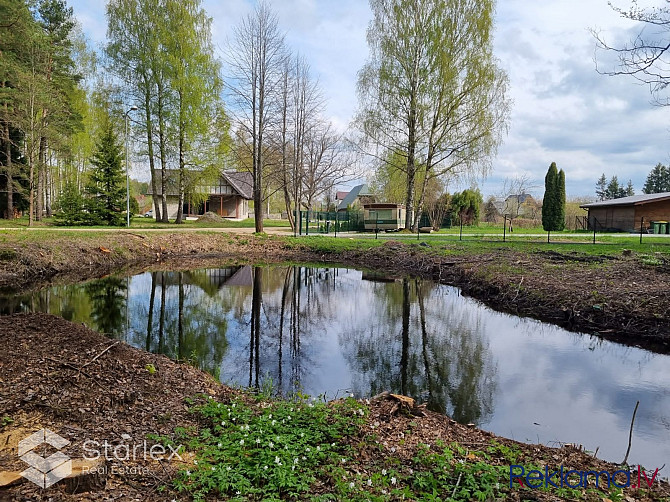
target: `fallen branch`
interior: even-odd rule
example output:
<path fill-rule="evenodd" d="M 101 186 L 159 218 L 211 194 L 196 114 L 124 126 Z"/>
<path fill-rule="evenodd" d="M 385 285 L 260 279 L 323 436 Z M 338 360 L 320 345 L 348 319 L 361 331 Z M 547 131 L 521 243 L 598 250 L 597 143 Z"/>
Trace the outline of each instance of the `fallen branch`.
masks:
<path fill-rule="evenodd" d="M 79 372 L 89 365 L 96 361 L 98 359 L 116 345 L 120 343 L 119 340 L 115 341 L 92 359 L 79 368 Z"/>
<path fill-rule="evenodd" d="M 640 401 L 638 400 L 635 407 L 632 418 L 630 427 L 629 436 L 628 446 L 625 457 L 622 463 L 623 464 L 627 464 L 628 457 L 630 452 L 632 442 L 633 428 L 636 414 Z"/>

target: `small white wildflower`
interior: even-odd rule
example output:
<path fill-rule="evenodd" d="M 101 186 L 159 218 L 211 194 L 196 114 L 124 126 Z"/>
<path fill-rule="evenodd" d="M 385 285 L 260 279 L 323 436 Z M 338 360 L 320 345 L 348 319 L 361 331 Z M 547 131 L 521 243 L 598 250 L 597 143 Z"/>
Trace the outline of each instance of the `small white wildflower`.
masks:
<path fill-rule="evenodd" d="M 342 464 L 346 463 L 346 459 L 345 458 L 341 458 L 341 463 L 344 463 Z"/>
<path fill-rule="evenodd" d="M 295 471 L 295 465 L 293 465 L 291 470 L 294 471 Z"/>
<path fill-rule="evenodd" d="M 191 475 L 191 471 L 189 470 L 187 470 L 186 473 L 187 476 L 190 476 Z"/>
<path fill-rule="evenodd" d="M 211 470 L 214 471 L 216 470 L 215 467 L 211 467 Z"/>
<path fill-rule="evenodd" d="M 304 433 L 301 433 L 300 436 L 302 438 L 304 438 Z"/>
<path fill-rule="evenodd" d="M 267 464 L 265 467 L 264 465 L 264 470 L 267 470 L 268 468 Z"/>
<path fill-rule="evenodd" d="M 391 449 L 390 449 L 392 453 L 396 451 L 396 448 L 395 447 L 391 447 Z"/>
<path fill-rule="evenodd" d="M 217 406 L 217 408 L 220 408 L 221 407 L 221 403 L 218 403 Z"/>
<path fill-rule="evenodd" d="M 306 456 L 303 456 L 301 457 L 303 461 L 306 460 Z"/>
<path fill-rule="evenodd" d="M 283 420 L 282 418 L 282 424 L 285 424 L 286 423 L 284 418 Z"/>
<path fill-rule="evenodd" d="M 238 496 L 242 493 L 240 491 L 236 491 L 236 495 Z"/>
<path fill-rule="evenodd" d="M 370 479 L 368 479 L 367 484 L 368 486 L 372 486 L 372 480 Z"/>
<path fill-rule="evenodd" d="M 221 424 L 221 426 L 225 426 L 226 422 L 224 421 L 222 421 Z"/>
<path fill-rule="evenodd" d="M 228 472 L 232 470 L 233 469 L 229 466 L 227 466 L 226 469 Z"/>
<path fill-rule="evenodd" d="M 232 421 L 236 421 L 236 417 L 234 417 L 233 416 Z"/>
<path fill-rule="evenodd" d="M 321 451 L 321 450 L 320 446 L 317 446 L 316 449 L 317 451 Z"/>
<path fill-rule="evenodd" d="M 307 451 L 308 453 L 312 451 L 311 450 L 308 446 L 306 449 L 306 453 Z"/>
<path fill-rule="evenodd" d="M 385 495 L 386 493 L 387 495 L 387 490 L 383 489 L 382 488 L 381 493 Z"/>
<path fill-rule="evenodd" d="M 294 459 L 294 464 L 298 464 L 299 461 L 297 457 L 295 458 Z"/>
<path fill-rule="evenodd" d="M 274 462 L 279 465 L 281 465 L 281 462 L 279 457 L 277 456 L 275 456 Z"/>
<path fill-rule="evenodd" d="M 272 420 L 272 426 L 276 425 L 276 420 Z"/>
<path fill-rule="evenodd" d="M 233 403 L 232 406 L 232 408 L 235 408 L 236 407 L 236 403 Z"/>
<path fill-rule="evenodd" d="M 258 438 L 255 440 L 256 444 L 260 444 L 261 443 L 261 439 L 259 438 Z"/>
<path fill-rule="evenodd" d="M 240 430 L 243 431 L 245 430 L 245 426 L 240 426 Z"/>
<path fill-rule="evenodd" d="M 354 482 L 350 482 L 349 484 L 349 488 L 352 489 L 354 488 Z"/>
<path fill-rule="evenodd" d="M 337 444 L 333 442 L 332 444 L 331 442 L 331 447 L 335 447 L 336 445 Z"/>
<path fill-rule="evenodd" d="M 308 407 L 313 408 L 314 407 L 313 403 L 309 403 Z"/>
<path fill-rule="evenodd" d="M 197 465 L 198 463 L 198 461 L 196 460 L 194 460 L 194 464 Z"/>
<path fill-rule="evenodd" d="M 386 476 L 385 475 L 387 474 L 387 470 L 385 469 L 382 470 L 382 475 Z"/>
<path fill-rule="evenodd" d="M 391 484 L 394 485 L 395 485 L 397 481 L 395 477 L 392 477 L 391 480 Z"/>
<path fill-rule="evenodd" d="M 272 419 L 272 416 L 274 415 L 270 414 L 269 413 L 269 417 L 267 418 Z"/>
<path fill-rule="evenodd" d="M 269 442 L 269 447 L 272 448 L 274 447 L 274 443 L 273 442 Z"/>
<path fill-rule="evenodd" d="M 349 395 L 350 398 L 353 398 L 354 396 L 353 392 L 352 394 L 351 392 Z"/>
<path fill-rule="evenodd" d="M 244 445 L 244 439 L 241 439 L 239 442 L 240 445 Z"/>

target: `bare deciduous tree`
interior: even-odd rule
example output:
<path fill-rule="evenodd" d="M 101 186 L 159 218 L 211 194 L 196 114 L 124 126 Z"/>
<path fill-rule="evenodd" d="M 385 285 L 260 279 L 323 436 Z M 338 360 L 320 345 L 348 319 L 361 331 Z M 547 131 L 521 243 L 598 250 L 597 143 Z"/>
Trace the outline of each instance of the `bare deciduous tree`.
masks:
<path fill-rule="evenodd" d="M 271 128 L 273 112 L 277 110 L 278 96 L 281 88 L 282 76 L 286 54 L 283 34 L 279 29 L 277 16 L 266 2 L 261 2 L 242 22 L 235 30 L 234 39 L 228 58 L 228 65 L 232 73 L 230 88 L 235 105 L 232 112 L 239 126 L 245 133 L 240 136 L 250 142 L 248 146 L 251 160 L 251 170 L 254 182 L 253 191 L 255 226 L 257 232 L 263 232 L 263 173 L 266 163 L 266 156 L 270 143 L 268 136 Z"/>

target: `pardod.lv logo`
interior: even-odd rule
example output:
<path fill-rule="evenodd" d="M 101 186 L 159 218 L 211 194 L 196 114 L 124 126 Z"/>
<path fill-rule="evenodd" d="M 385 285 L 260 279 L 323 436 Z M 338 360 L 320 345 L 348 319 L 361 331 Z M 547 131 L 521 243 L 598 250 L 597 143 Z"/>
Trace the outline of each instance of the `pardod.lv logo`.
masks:
<path fill-rule="evenodd" d="M 18 445 L 18 454 L 21 460 L 31 467 L 21 472 L 22 476 L 39 486 L 43 488 L 47 488 L 70 475 L 72 471 L 72 460 L 66 455 L 59 451 L 45 458 L 34 451 L 43 444 L 47 444 L 58 450 L 62 449 L 71 442 L 47 429 L 43 429 L 20 441 Z"/>

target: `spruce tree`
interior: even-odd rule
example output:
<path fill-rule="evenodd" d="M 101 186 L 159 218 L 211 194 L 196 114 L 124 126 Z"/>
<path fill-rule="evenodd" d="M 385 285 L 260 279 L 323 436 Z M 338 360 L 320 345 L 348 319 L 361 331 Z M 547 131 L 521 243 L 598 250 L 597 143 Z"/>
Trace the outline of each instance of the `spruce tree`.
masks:
<path fill-rule="evenodd" d="M 556 203 L 559 178 L 556 163 L 552 162 L 545 177 L 545 191 L 542 209 L 542 223 L 544 231 L 548 231 L 558 230 L 555 228 L 557 217 L 558 208 Z"/>
<path fill-rule="evenodd" d="M 125 200 L 126 196 L 125 179 L 122 163 L 124 157 L 118 139 L 110 120 L 103 127 L 100 137 L 96 145 L 96 150 L 91 161 L 93 166 L 86 189 L 89 196 L 87 206 L 92 219 L 92 223 L 105 224 L 112 226 L 121 226 L 124 222 Z"/>
<path fill-rule="evenodd" d="M 652 169 L 647 178 L 642 191 L 646 194 L 650 194 L 668 192 L 670 191 L 670 169 L 659 163 Z"/>
<path fill-rule="evenodd" d="M 604 172 L 601 177 L 597 180 L 596 187 L 596 195 L 599 201 L 606 200 L 607 196 L 607 179 Z"/>

